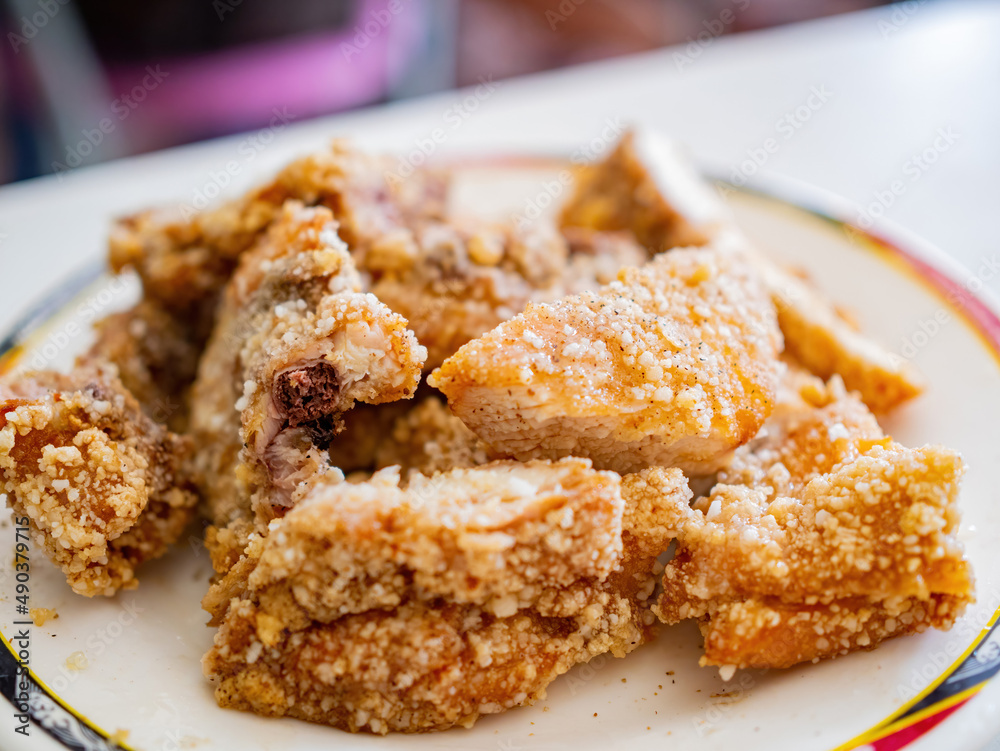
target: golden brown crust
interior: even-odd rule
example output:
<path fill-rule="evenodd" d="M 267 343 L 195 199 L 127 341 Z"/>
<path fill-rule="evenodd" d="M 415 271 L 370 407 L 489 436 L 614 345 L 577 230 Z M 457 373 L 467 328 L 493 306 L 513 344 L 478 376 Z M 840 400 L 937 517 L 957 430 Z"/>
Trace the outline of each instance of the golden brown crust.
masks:
<path fill-rule="evenodd" d="M 683 249 L 660 255 L 643 267 L 622 270 L 619 280 L 592 293 L 570 296 L 554 304 L 536 305 L 464 347 L 430 376 L 429 383 L 445 392 L 451 408 L 493 451 L 523 460 L 574 455 L 590 458 L 600 467 L 630 472 L 652 465 L 678 466 L 693 474 L 711 473 L 737 447 L 755 435 L 770 411 L 781 368 L 777 356 L 780 340 L 772 307 L 751 269 L 736 256 L 707 249 Z"/>
<path fill-rule="evenodd" d="M 799 663 L 846 655 L 851 652 L 874 649 L 886 639 L 925 631 L 929 628 L 948 629 L 963 612 L 968 602 L 967 596 L 934 594 L 927 598 L 902 598 L 876 602 L 864 597 L 839 599 L 824 603 L 794 605 L 770 598 L 751 598 L 721 603 L 700 625 L 705 641 L 705 654 L 702 665 L 733 666 L 748 668 L 787 668 Z"/>
<path fill-rule="evenodd" d="M 7 398 L 0 406 L 0 466 L 9 503 L 18 516 L 27 517 L 34 539 L 65 574 L 75 592 L 88 596 L 111 595 L 120 588 L 136 587 L 135 567 L 144 561 L 162 555 L 192 519 L 197 499 L 185 467 L 191 453 L 191 442 L 172 433 L 147 417 L 112 372 L 82 369 L 69 376 L 52 373 L 34 373 L 4 391 Z"/>

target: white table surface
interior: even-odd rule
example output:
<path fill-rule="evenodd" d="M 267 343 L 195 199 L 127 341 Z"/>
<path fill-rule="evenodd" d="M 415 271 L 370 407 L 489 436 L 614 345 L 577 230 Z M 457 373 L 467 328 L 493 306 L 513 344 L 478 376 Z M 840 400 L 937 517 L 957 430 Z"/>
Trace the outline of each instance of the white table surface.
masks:
<path fill-rule="evenodd" d="M 688 65 L 679 66 L 675 48 L 501 83 L 458 128 L 446 113 L 463 96 L 455 92 L 291 125 L 251 162 L 244 161 L 238 136 L 78 170 L 61 179 L 43 178 L 0 188 L 0 330 L 55 283 L 102 255 L 109 218 L 153 203 L 189 201 L 227 161 L 236 160 L 241 170 L 228 189 L 232 193 L 260 180 L 284 162 L 335 135 L 350 135 L 366 146 L 403 152 L 440 126 L 447 134 L 438 154 L 477 150 L 566 152 L 599 136 L 607 120 L 660 127 L 687 144 L 698 160 L 726 176 L 771 137 L 779 144 L 759 171 L 794 177 L 867 205 L 898 180 L 904 187 L 884 216 L 915 231 L 973 270 L 998 253 L 997 213 L 1000 200 L 1000 3 L 940 2 L 915 3 L 710 41 Z M 950 722 L 1000 727 L 1000 680 L 923 740 L 919 748 L 946 748 Z M 826 99 L 790 137 L 788 116 L 807 103 L 812 87 L 828 92 Z M 940 128 L 958 136 L 924 171 L 912 159 L 933 145 Z M 984 280 L 989 291 L 1000 292 L 999 275 Z"/>

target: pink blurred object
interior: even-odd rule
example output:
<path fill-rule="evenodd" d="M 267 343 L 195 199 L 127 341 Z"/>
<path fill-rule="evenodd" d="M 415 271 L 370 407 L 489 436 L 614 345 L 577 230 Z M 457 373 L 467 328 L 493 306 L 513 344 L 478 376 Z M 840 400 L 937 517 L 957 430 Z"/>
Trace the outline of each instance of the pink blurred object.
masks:
<path fill-rule="evenodd" d="M 107 71 L 111 89 L 132 109 L 131 101 L 144 101 L 129 114 L 139 121 L 131 124 L 130 131 L 141 136 L 140 151 L 193 138 L 276 124 L 275 119 L 292 120 L 352 108 L 383 99 L 425 34 L 423 4 L 420 0 L 363 0 L 345 30 L 240 47 L 209 55 L 163 60 L 144 66 L 119 67 Z M 147 96 L 153 86 L 156 96 Z"/>

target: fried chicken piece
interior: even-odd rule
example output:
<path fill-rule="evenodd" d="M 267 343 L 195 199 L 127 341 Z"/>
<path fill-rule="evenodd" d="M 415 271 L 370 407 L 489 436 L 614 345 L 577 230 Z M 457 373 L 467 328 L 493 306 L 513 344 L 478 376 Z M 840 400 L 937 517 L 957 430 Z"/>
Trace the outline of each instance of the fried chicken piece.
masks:
<path fill-rule="evenodd" d="M 812 403 L 797 412 L 789 411 L 757 444 L 740 449 L 708 496 L 699 500 L 681 527 L 676 556 L 667 566 L 657 613 L 667 624 L 692 617 L 701 619 L 707 649 L 702 664 L 748 667 L 779 667 L 875 647 L 885 638 L 932 627 L 948 628 L 972 598 L 972 573 L 955 534 L 959 523 L 956 501 L 963 465 L 957 453 L 941 447 L 906 448 L 884 436 L 874 417 L 856 397 L 847 395 L 842 384 L 834 380 L 824 394 L 804 384 L 803 401 Z"/>
<path fill-rule="evenodd" d="M 780 340 L 773 309 L 751 268 L 736 256 L 705 249 L 683 249 L 660 255 L 644 267 L 623 269 L 617 281 L 594 292 L 571 296 L 552 304 L 532 305 L 523 313 L 462 348 L 429 377 L 429 383 L 446 393 L 451 409 L 495 452 L 522 460 L 572 455 L 590 458 L 597 467 L 626 472 L 652 465 L 677 466 L 692 474 L 708 474 L 718 468 L 730 451 L 755 436 L 769 413 L 781 368 L 777 358 Z"/>
<path fill-rule="evenodd" d="M 71 375 L 41 371 L 0 389 L 0 462 L 7 499 L 16 516 L 27 518 L 33 539 L 64 572 L 73 591 L 86 596 L 112 595 L 119 589 L 136 587 L 135 569 L 141 562 L 161 556 L 194 516 L 197 497 L 185 467 L 191 451 L 191 443 L 150 419 L 110 370 L 80 369 Z"/>
<path fill-rule="evenodd" d="M 887 412 L 924 391 L 924 381 L 910 363 L 891 353 L 863 334 L 811 285 L 802 279 L 760 258 L 758 266 L 778 312 L 778 321 L 784 337 L 786 353 L 820 378 L 827 379 L 836 374 L 841 377 L 849 390 L 858 392 L 867 406 L 877 413 Z"/>
<path fill-rule="evenodd" d="M 242 410 L 243 467 L 256 468 L 258 476 L 249 481 L 252 487 L 267 488 L 256 513 L 264 519 L 275 506 L 287 506 L 296 486 L 317 471 L 320 461 L 301 462 L 288 454 L 306 455 L 328 445 L 330 438 L 343 429 L 342 415 L 357 403 L 378 404 L 411 398 L 417 387 L 426 350 L 418 344 L 405 319 L 391 311 L 370 294 L 342 293 L 322 299 L 315 312 L 291 321 L 275 321 L 259 346 L 252 340 L 246 349 L 256 354 L 247 360 L 245 372 L 251 385 L 244 391 L 245 405 Z"/>
<path fill-rule="evenodd" d="M 718 226 L 731 220 L 720 200 L 693 169 L 676 144 L 651 131 L 633 130 L 627 133 L 608 157 L 601 162 L 585 167 L 578 173 L 574 192 L 561 211 L 560 224 L 564 227 L 581 227 L 604 231 L 630 230 L 651 255 L 677 247 L 707 244 Z"/>
<path fill-rule="evenodd" d="M 424 732 L 460 726 L 471 727 L 480 716 L 498 713 L 545 698 L 545 686 L 575 665 L 610 651 L 624 653 L 645 636 L 642 632 L 622 635 L 619 623 L 631 623 L 633 604 L 605 593 L 591 604 L 595 617 L 585 611 L 577 618 L 546 618 L 531 610 L 498 620 L 475 606 L 447 605 L 432 609 L 416 601 L 399 607 L 395 612 L 381 611 L 346 617 L 329 624 L 320 624 L 286 634 L 281 622 L 274 623 L 249 600 L 235 600 L 203 664 L 206 675 L 218 684 L 214 692 L 219 706 L 273 717 L 292 717 L 355 732 Z"/>
<path fill-rule="evenodd" d="M 721 200 L 684 161 L 678 158 L 674 144 L 652 133 L 635 131 L 626 135 L 608 158 L 583 170 L 575 192 L 563 210 L 560 221 L 564 227 L 585 227 L 601 230 L 629 230 L 653 253 L 684 245 L 719 244 L 721 234 L 733 234 L 732 218 Z M 767 260 L 746 246 L 746 250 L 756 263 L 778 311 L 778 320 L 785 342 L 785 351 L 823 380 L 839 374 L 850 390 L 858 391 L 869 408 L 881 414 L 924 391 L 924 382 L 912 366 L 864 335 L 812 286 Z"/>
<path fill-rule="evenodd" d="M 212 331 L 222 292 L 242 253 L 255 245 L 270 225 L 281 217 L 284 204 L 289 198 L 330 209 L 340 223 L 339 232 L 352 248 L 362 250 L 399 228 L 425 220 L 443 219 L 449 178 L 445 172 L 418 170 L 405 181 L 388 179 L 396 164 L 393 158 L 364 155 L 340 140 L 326 149 L 291 163 L 271 182 L 229 203 L 204 211 L 169 208 L 150 210 L 119 220 L 111 231 L 109 255 L 114 271 L 135 268 L 143 284 L 143 299 L 134 310 L 110 317 L 99 325 L 99 339 L 87 361 L 108 360 L 118 365 L 123 380 L 155 420 L 165 415 L 174 430 L 186 428 L 188 391 L 197 373 L 197 362 Z"/>
<path fill-rule="evenodd" d="M 158 303 L 150 299 L 143 299 L 129 310 L 107 316 L 96 324 L 97 338 L 90 350 L 78 360 L 78 367 L 110 362 L 116 366 L 123 385 L 138 401 L 146 413 L 155 421 L 164 423 L 177 433 L 186 431 L 188 418 L 187 392 L 197 372 L 198 360 L 208 333 L 192 332 Z"/>
<path fill-rule="evenodd" d="M 113 229 L 110 241 L 110 258 L 113 269 L 135 268 L 143 282 L 144 293 L 187 322 L 213 319 L 217 300 L 242 253 L 252 247 L 272 222 L 279 218 L 288 199 L 328 208 L 338 222 L 340 236 L 353 248 L 364 248 L 400 227 L 408 226 L 422 218 L 440 219 L 444 216 L 448 179 L 446 173 L 420 169 L 405 180 L 387 179 L 395 166 L 394 158 L 365 155 L 338 139 L 325 149 L 297 160 L 285 167 L 271 182 L 219 207 L 199 212 L 170 209 L 146 211 L 120 220 Z"/>
<path fill-rule="evenodd" d="M 246 557 L 206 597 L 205 606 L 222 624 L 202 667 L 215 684 L 219 705 L 275 716 L 290 716 L 351 730 L 416 732 L 472 725 L 477 718 L 542 699 L 548 684 L 575 664 L 607 652 L 622 657 L 649 637 L 653 619 L 647 605 L 654 592 L 656 556 L 666 548 L 691 494 L 679 470 L 660 470 L 638 489 L 633 504 L 614 473 L 595 472 L 585 460 L 567 459 L 557 462 L 502 462 L 412 480 L 401 488 L 397 471 L 382 470 L 369 483 L 321 485 L 271 528 L 269 536 L 252 540 Z"/>
<path fill-rule="evenodd" d="M 425 352 L 406 327 L 406 321 L 369 294 L 360 293 L 357 273 L 327 209 L 288 202 L 282 216 L 255 247 L 246 253 L 229 283 L 218 324 L 202 360 L 193 392 L 193 435 L 199 448 L 199 465 L 214 524 L 223 526 L 253 513 L 263 529 L 278 508 L 289 504 L 296 485 L 326 467 L 325 445 L 343 426 L 342 415 L 358 401 L 372 404 L 411 397 L 419 380 Z"/>
<path fill-rule="evenodd" d="M 416 473 L 402 489 L 398 470 L 378 471 L 368 483 L 324 483 L 310 491 L 279 530 L 272 531 L 249 584 L 269 612 L 280 613 L 289 590 L 306 606 L 301 616 L 326 622 L 347 614 L 397 607 L 407 596 L 431 603 L 442 597 L 456 603 L 477 603 L 499 617 L 534 604 L 534 599 L 550 588 L 568 587 L 580 579 L 606 579 L 620 561 L 623 505 L 616 475 L 591 470 L 586 460 L 566 459 L 556 464 L 503 462 L 480 468 L 453 471 L 429 477 Z"/>

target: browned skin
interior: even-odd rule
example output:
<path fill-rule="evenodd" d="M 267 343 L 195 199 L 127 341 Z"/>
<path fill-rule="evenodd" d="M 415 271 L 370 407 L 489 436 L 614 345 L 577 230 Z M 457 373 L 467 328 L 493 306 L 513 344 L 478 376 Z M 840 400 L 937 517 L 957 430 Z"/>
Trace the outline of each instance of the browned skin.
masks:
<path fill-rule="evenodd" d="M 654 591 L 656 556 L 669 542 L 691 494 L 680 472 L 661 470 L 633 489 L 611 473 L 596 472 L 580 459 L 557 462 L 503 462 L 432 476 L 413 475 L 404 489 L 393 471 L 380 472 L 367 483 L 320 483 L 264 537 L 251 542 L 247 555 L 207 596 L 204 605 L 222 625 L 204 665 L 221 705 L 273 716 L 290 716 L 352 730 L 418 732 L 471 724 L 479 717 L 544 698 L 546 685 L 572 666 L 606 652 L 622 657 L 652 635 L 648 600 Z"/>
<path fill-rule="evenodd" d="M 802 380 L 799 405 L 784 409 L 760 444 L 739 450 L 708 496 L 699 500 L 681 528 L 676 555 L 664 573 L 664 592 L 655 610 L 668 624 L 689 617 L 700 618 L 707 643 L 703 664 L 743 667 L 781 667 L 877 646 L 883 639 L 932 627 L 948 628 L 973 598 L 971 570 L 955 534 L 959 523 L 956 501 L 963 464 L 956 453 L 941 447 L 906 448 L 884 436 L 874 417 L 856 397 L 848 396 L 837 381 L 825 390 Z"/>
<path fill-rule="evenodd" d="M 3 474 L 3 487 L 16 516 L 28 518 L 33 539 L 63 571 L 74 591 L 87 596 L 112 595 L 119 589 L 136 587 L 135 568 L 142 562 L 162 555 L 194 516 L 197 498 L 185 468 L 193 446 L 188 439 L 175 435 L 145 415 L 139 405 L 111 372 L 82 368 L 70 376 L 46 372 L 33 374 L 0 391 L 5 399 L 0 405 L 0 468 Z"/>

